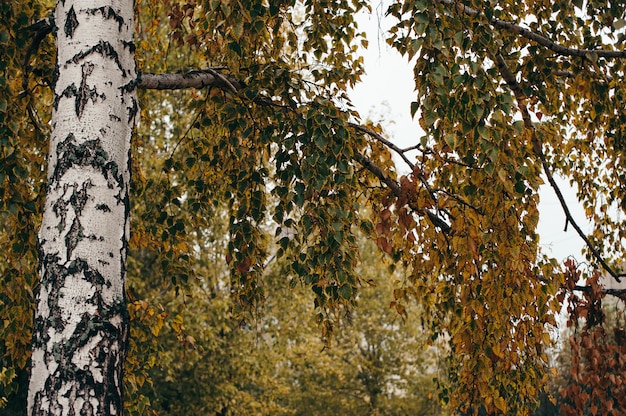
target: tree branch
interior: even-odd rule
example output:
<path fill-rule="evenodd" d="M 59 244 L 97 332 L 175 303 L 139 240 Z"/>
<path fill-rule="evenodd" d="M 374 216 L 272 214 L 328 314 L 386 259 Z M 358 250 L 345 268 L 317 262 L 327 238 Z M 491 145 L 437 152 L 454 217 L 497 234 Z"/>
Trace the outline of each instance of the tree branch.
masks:
<path fill-rule="evenodd" d="M 358 124 L 354 123 L 348 123 L 351 127 L 374 138 L 378 141 L 382 143 L 389 148 L 396 152 L 413 171 L 415 165 L 407 158 L 404 151 L 378 133 L 368 128 Z"/>
<path fill-rule="evenodd" d="M 375 175 L 380 181 L 386 184 L 396 197 L 400 198 L 404 195 L 401 186 L 393 179 L 387 176 L 382 169 L 365 156 L 364 156 L 356 152 L 354 159 L 365 168 Z M 451 231 L 451 226 L 448 224 L 435 213 L 427 209 L 421 209 L 409 200 L 407 203 L 412 210 L 417 213 L 425 212 L 433 224 L 447 234 Z"/>
<path fill-rule="evenodd" d="M 426 189 L 436 205 L 438 205 L 438 200 L 435 193 L 432 189 L 430 185 L 424 175 L 415 171 L 415 164 L 409 161 L 404 152 L 404 151 L 378 133 L 368 128 L 355 123 L 347 123 L 353 128 L 372 137 L 397 153 L 398 153 L 405 162 L 413 171 L 413 175 L 419 179 Z"/>
<path fill-rule="evenodd" d="M 496 18 L 489 19 L 480 11 L 460 3 L 455 0 L 435 0 L 436 2 L 455 7 L 459 11 L 471 16 L 480 16 L 485 18 L 495 27 L 513 33 L 520 35 L 525 38 L 535 42 L 562 56 L 568 56 L 587 57 L 590 55 L 594 55 L 598 57 L 611 58 L 626 58 L 626 51 L 622 50 L 579 49 L 564 47 L 540 34 L 534 32 L 511 22 L 507 22 Z"/>
<path fill-rule="evenodd" d="M 139 74 L 136 84 L 136 88 L 161 90 L 176 89 L 214 87 L 235 93 L 245 86 L 235 78 L 226 76 L 218 72 L 219 68 L 210 68 L 202 70 L 195 70 L 183 73 L 159 74 Z M 354 159 L 378 178 L 398 197 L 404 195 L 401 187 L 396 181 L 387 176 L 383 170 L 366 157 L 360 154 L 356 154 Z M 399 153 L 406 163 L 413 169 L 414 165 L 397 146 L 372 130 L 355 123 L 348 123 L 349 126 L 358 131 L 369 135 L 391 149 Z M 446 233 L 450 233 L 451 227 L 435 213 L 427 209 L 421 209 L 409 201 L 409 208 L 418 213 L 425 212 L 433 224 Z M 253 101 L 259 105 L 276 106 L 286 110 L 293 111 L 291 107 L 276 104 L 269 98 L 260 97 Z M 416 174 L 417 178 L 423 183 L 437 206 L 437 198 L 423 175 Z"/>
<path fill-rule="evenodd" d="M 626 301 L 626 289 L 608 289 L 604 288 L 600 291 L 605 295 L 611 295 L 616 297 L 624 301 Z M 572 289 L 575 291 L 585 292 L 589 292 L 593 290 L 591 286 L 585 286 L 577 285 Z"/>
<path fill-rule="evenodd" d="M 49 18 L 40 20 L 25 29 L 33 33 L 32 40 L 27 50 L 23 60 L 22 89 L 24 93 L 28 90 L 28 81 L 30 70 L 30 64 L 29 64 L 31 56 L 37 51 L 41 42 L 46 36 L 52 32 L 53 28 L 53 19 L 51 15 Z"/>
<path fill-rule="evenodd" d="M 223 75 L 218 72 L 219 68 L 209 68 L 202 70 L 194 70 L 185 72 L 161 74 L 143 73 L 138 75 L 136 87 L 140 89 L 168 90 L 194 88 L 199 89 L 207 87 L 215 87 L 237 93 L 239 89 L 243 88 L 243 84 L 234 78 Z"/>
<path fill-rule="evenodd" d="M 503 78 L 514 94 L 520 110 L 525 128 L 530 132 L 533 152 L 539 157 L 545 174 L 558 199 L 566 217 L 566 221 L 571 224 L 592 253 L 594 258 L 599 262 L 603 269 L 613 277 L 617 282 L 621 282 L 621 277 L 626 276 L 626 273 L 622 274 L 617 273 L 606 263 L 601 254 L 593 245 L 584 233 L 573 217 L 560 189 L 553 176 L 542 149 L 542 145 L 537 136 L 536 131 L 529 114 L 526 104 L 526 98 L 523 93 L 514 76 L 507 65 L 502 55 L 499 52 L 496 56 L 496 64 Z"/>

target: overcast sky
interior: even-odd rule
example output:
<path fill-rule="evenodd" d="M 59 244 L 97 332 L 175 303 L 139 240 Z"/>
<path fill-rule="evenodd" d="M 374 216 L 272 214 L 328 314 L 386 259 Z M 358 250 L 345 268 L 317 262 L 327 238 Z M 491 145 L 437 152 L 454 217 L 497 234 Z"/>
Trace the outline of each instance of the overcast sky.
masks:
<path fill-rule="evenodd" d="M 369 49 L 364 56 L 367 75 L 350 95 L 361 116 L 382 124 L 390 140 L 402 147 L 413 145 L 422 134 L 417 121 L 412 120 L 410 114 L 410 103 L 415 100 L 414 85 L 411 65 L 395 51 L 391 49 L 380 37 L 390 25 L 390 21 L 380 20 L 373 16 L 364 16 L 360 21 L 360 30 L 364 30 L 368 33 Z M 564 231 L 565 217 L 558 201 L 551 188 L 546 184 L 540 191 L 540 216 L 539 229 L 542 246 L 546 253 L 561 261 L 572 254 L 579 260 L 583 260 L 580 251 L 583 244 L 572 227 L 568 227 L 568 232 Z M 574 192 L 564 181 L 560 186 L 565 195 L 570 211 L 584 231 L 589 231 L 589 226 L 585 221 L 584 211 L 576 200 Z M 374 12 L 381 16 L 385 13 L 382 7 Z"/>

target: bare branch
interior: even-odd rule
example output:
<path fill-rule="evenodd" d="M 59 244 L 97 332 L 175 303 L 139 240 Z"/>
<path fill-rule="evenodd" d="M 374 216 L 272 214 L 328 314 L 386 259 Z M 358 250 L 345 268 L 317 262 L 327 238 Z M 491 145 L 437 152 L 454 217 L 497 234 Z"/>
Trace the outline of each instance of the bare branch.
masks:
<path fill-rule="evenodd" d="M 417 150 L 417 149 L 421 148 L 421 144 L 417 144 L 417 145 L 410 146 L 406 148 L 402 149 L 400 149 L 402 153 L 408 152 L 413 150 Z"/>
<path fill-rule="evenodd" d="M 240 89 L 244 86 L 242 83 L 235 79 L 221 74 L 215 68 L 209 68 L 204 70 L 194 70 L 186 72 L 161 74 L 142 73 L 138 75 L 137 84 L 137 88 L 144 89 L 169 90 L 193 88 L 199 89 L 207 87 L 216 87 L 222 89 L 226 89 L 236 93 Z"/>
<path fill-rule="evenodd" d="M 605 271 L 611 275 L 617 282 L 621 282 L 621 277 L 626 276 L 626 274 L 619 274 L 610 267 L 602 257 L 601 253 L 597 250 L 574 219 L 560 189 L 553 176 L 542 149 L 542 145 L 537 136 L 535 128 L 533 124 L 526 106 L 526 99 L 514 76 L 510 70 L 501 54 L 499 52 L 496 56 L 496 63 L 504 80 L 515 95 L 523 120 L 524 126 L 531 134 L 532 147 L 535 154 L 539 157 L 545 174 L 559 201 L 563 211 L 566 217 L 566 221 L 573 226 L 577 233 L 584 242 Z"/>
<path fill-rule="evenodd" d="M 436 2 L 455 7 L 459 11 L 471 16 L 481 16 L 488 20 L 494 27 L 505 30 L 512 33 L 518 34 L 527 39 L 535 42 L 562 56 L 568 56 L 587 57 L 591 55 L 607 58 L 626 58 L 626 51 L 622 50 L 579 49 L 564 47 L 540 34 L 534 32 L 519 25 L 494 18 L 490 20 L 480 11 L 460 3 L 455 0 L 435 0 Z"/>

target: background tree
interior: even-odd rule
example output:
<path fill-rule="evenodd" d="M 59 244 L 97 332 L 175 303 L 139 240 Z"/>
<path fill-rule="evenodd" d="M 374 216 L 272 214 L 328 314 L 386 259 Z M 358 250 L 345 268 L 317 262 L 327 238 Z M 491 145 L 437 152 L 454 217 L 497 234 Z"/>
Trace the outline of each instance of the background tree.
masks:
<path fill-rule="evenodd" d="M 330 343 L 339 318 L 352 310 L 363 282 L 356 272 L 358 260 L 357 228 L 371 236 L 380 250 L 407 268 L 407 278 L 395 289 L 393 308 L 402 315 L 412 300 L 419 302 L 424 324 L 433 337 L 449 341 L 449 380 L 442 393 L 461 412 L 527 413 L 547 378 L 546 346 L 563 298 L 556 295 L 564 277 L 557 263 L 541 254 L 537 232 L 537 191 L 544 175 L 560 197 L 554 176 L 557 172 L 576 183 L 579 197 L 596 229 L 585 237 L 562 201 L 567 222 L 585 241 L 589 259 L 619 279 L 611 261 L 622 259 L 623 217 L 606 214 L 622 211 L 623 50 L 624 5 L 599 2 L 468 2 L 411 0 L 391 3 L 387 12 L 398 20 L 389 35 L 389 43 L 415 62 L 416 99 L 411 109 L 423 129 L 409 150 L 398 148 L 374 126 L 364 126 L 345 93 L 363 74 L 358 49 L 366 43 L 356 26 L 355 14 L 370 9 L 367 2 L 219 2 L 189 1 L 137 2 L 134 46 L 140 75 L 126 89 L 197 88 L 180 96 L 168 119 L 159 118 L 168 103 L 157 99 L 154 109 L 142 109 L 142 123 L 160 125 L 165 137 L 178 138 L 176 146 L 152 136 L 135 135 L 132 198 L 149 201 L 144 208 L 129 201 L 135 212 L 128 249 L 151 260 L 174 288 L 192 279 L 197 248 L 186 241 L 188 234 L 201 233 L 219 201 L 227 202 L 228 235 L 224 260 L 228 264 L 234 316 L 239 320 L 257 311 L 269 296 L 263 278 L 273 239 L 279 246 L 276 254 L 313 293 L 315 314 L 325 340 Z M 50 107 L 75 100 L 74 113 L 88 111 L 98 98 L 77 101 L 87 89 L 82 80 L 95 76 L 88 65 L 75 73 L 76 94 L 66 88 L 51 94 L 55 54 L 47 34 L 55 24 L 57 38 L 77 30 L 68 10 L 51 23 L 46 17 L 54 5 L 44 2 L 5 2 L 1 6 L 0 126 L 2 231 L 2 313 L 3 385 L 27 366 L 29 335 L 23 328 L 32 329 L 33 291 L 36 286 L 36 230 L 41 220 L 45 182 L 41 167 L 46 156 Z M 136 304 L 136 319 L 158 334 L 158 306 Z M 117 24 L 122 2 L 97 6 L 90 18 Z M 398 152 L 411 174 L 398 176 L 389 152 Z M 271 218 L 277 231 L 268 236 L 264 230 Z M 148 347 L 136 333 L 137 348 Z M 184 65 L 170 54 L 188 59 Z"/>
<path fill-rule="evenodd" d="M 567 310 L 568 314 L 567 327 L 562 334 L 563 341 L 557 356 L 554 376 L 551 381 L 552 403 L 544 402 L 540 410 L 552 409 L 550 413 L 535 413 L 538 414 L 551 414 L 558 413 L 568 415 L 622 414 L 624 409 L 623 396 L 624 362 L 622 358 L 624 351 L 624 342 L 623 289 L 603 288 L 601 275 L 597 269 L 587 270 L 584 265 L 576 263 L 571 259 L 566 262 L 566 284 L 569 288 L 578 290 L 577 294 L 569 297 Z M 580 286 L 583 281 L 586 286 Z"/>
<path fill-rule="evenodd" d="M 437 350 L 426 346 L 428 340 L 420 326 L 417 307 L 409 307 L 410 318 L 405 322 L 388 306 L 392 296 L 394 280 L 401 274 L 388 275 L 386 265 L 376 263 L 375 245 L 367 243 L 364 248 L 363 266 L 358 271 L 362 277 L 376 283 L 376 287 L 365 287 L 359 296 L 359 304 L 349 323 L 343 321 L 331 348 L 325 348 L 319 337 L 319 329 L 310 312 L 314 297 L 308 289 L 284 273 L 285 265 L 272 262 L 263 280 L 269 293 L 260 320 L 241 322 L 232 319 L 228 306 L 227 272 L 203 262 L 194 262 L 194 275 L 212 276 L 211 295 L 203 287 L 208 279 L 190 281 L 189 292 L 184 296 L 165 296 L 158 288 L 145 291 L 143 298 L 178 316 L 172 319 L 167 318 L 158 338 L 161 349 L 152 351 L 153 360 L 131 351 L 129 362 L 143 361 L 140 367 L 147 368 L 150 361 L 155 366 L 145 374 L 150 380 L 132 393 L 126 403 L 148 403 L 159 414 L 326 414 L 334 412 L 395 415 L 412 414 L 444 414 L 433 377 L 442 375 L 437 364 Z M 175 330 L 182 323 L 185 335 Z M 149 271 L 143 271 L 142 275 L 155 275 Z"/>

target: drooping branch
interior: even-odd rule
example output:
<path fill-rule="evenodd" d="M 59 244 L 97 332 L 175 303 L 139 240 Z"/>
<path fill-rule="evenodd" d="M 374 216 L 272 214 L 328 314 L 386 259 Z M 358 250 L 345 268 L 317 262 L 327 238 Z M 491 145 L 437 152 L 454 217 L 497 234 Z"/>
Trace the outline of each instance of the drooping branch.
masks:
<path fill-rule="evenodd" d="M 481 16 L 488 20 L 494 27 L 519 35 L 540 45 L 545 47 L 559 55 L 566 56 L 587 57 L 594 56 L 612 59 L 619 58 L 626 58 L 626 50 L 620 50 L 582 49 L 570 48 L 562 46 L 542 35 L 534 32 L 517 24 L 501 20 L 496 18 L 488 19 L 486 15 L 478 10 L 463 4 L 455 0 L 434 0 L 435 2 L 455 7 L 459 11 L 471 16 Z"/>
<path fill-rule="evenodd" d="M 141 74 L 138 78 L 136 86 L 141 89 L 155 89 L 159 90 L 214 87 L 230 92 L 237 93 L 244 85 L 236 79 L 220 73 L 219 70 L 224 68 L 211 68 L 202 70 L 195 70 L 187 72 L 164 74 Z M 366 157 L 360 154 L 355 154 L 355 160 L 378 178 L 383 183 L 398 197 L 404 195 L 401 187 L 396 181 L 386 175 L 382 169 Z M 355 123 L 349 123 L 349 126 L 358 131 L 367 134 L 380 142 L 392 150 L 398 152 L 412 169 L 415 165 L 407 159 L 402 151 L 395 145 L 374 131 Z M 409 202 L 410 209 L 419 213 L 425 212 L 434 225 L 446 233 L 450 232 L 451 227 L 435 213 L 427 209 L 423 210 Z M 293 110 L 289 107 L 275 104 L 269 98 L 258 98 L 253 101 L 260 105 L 277 106 L 287 110 Z M 417 173 L 417 177 L 427 190 L 436 204 L 438 199 L 423 175 Z"/>
<path fill-rule="evenodd" d="M 533 151 L 539 157 L 545 174 L 558 199 L 564 213 L 566 217 L 566 221 L 573 226 L 577 233 L 592 253 L 594 258 L 599 262 L 603 269 L 613 277 L 617 282 L 621 282 L 621 277 L 626 276 L 626 273 L 619 274 L 610 267 L 603 258 L 601 254 L 587 237 L 575 220 L 572 215 L 561 191 L 553 176 L 536 132 L 526 105 L 526 99 L 515 77 L 506 63 L 502 55 L 498 53 L 495 60 L 500 73 L 507 84 L 514 94 L 523 120 L 524 126 L 530 133 Z"/>
<path fill-rule="evenodd" d="M 378 141 L 398 154 L 412 170 L 415 177 L 421 182 L 428 192 L 435 204 L 438 205 L 438 199 L 434 191 L 423 174 L 415 171 L 415 164 L 410 161 L 406 156 L 404 151 L 378 133 L 364 126 L 354 123 L 347 123 L 356 130 L 366 134 Z"/>
<path fill-rule="evenodd" d="M 404 195 L 401 186 L 393 179 L 386 175 L 382 168 L 381 168 L 375 164 L 367 157 L 357 153 L 353 158 L 366 169 L 376 176 L 381 182 L 388 186 L 388 187 L 396 197 L 400 198 Z M 452 227 L 448 224 L 435 213 L 427 209 L 421 209 L 409 200 L 407 203 L 410 208 L 416 213 L 420 213 L 424 212 L 435 226 L 440 228 L 445 233 L 449 233 Z"/>

